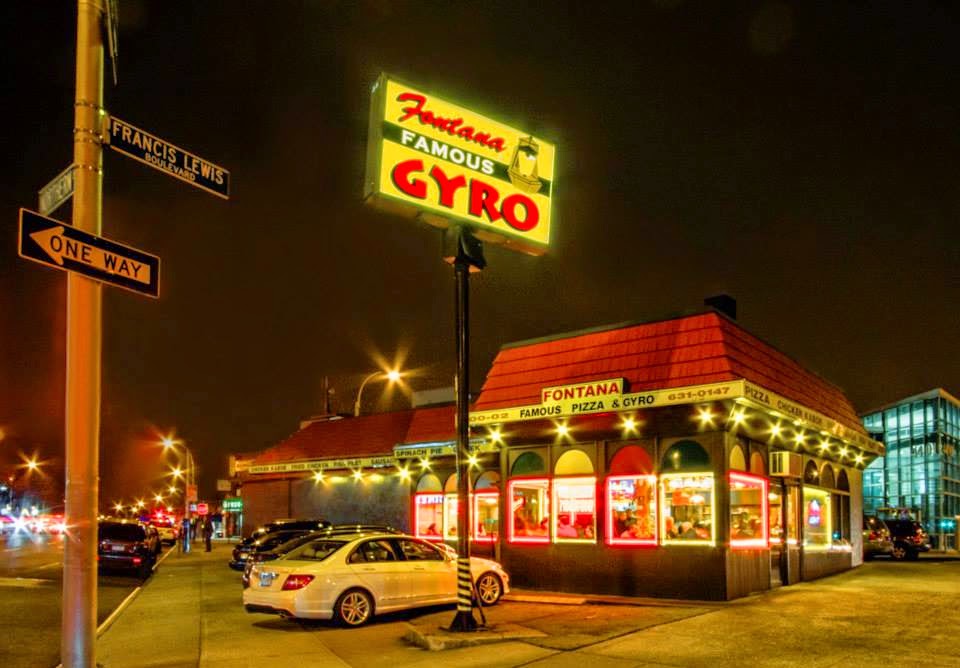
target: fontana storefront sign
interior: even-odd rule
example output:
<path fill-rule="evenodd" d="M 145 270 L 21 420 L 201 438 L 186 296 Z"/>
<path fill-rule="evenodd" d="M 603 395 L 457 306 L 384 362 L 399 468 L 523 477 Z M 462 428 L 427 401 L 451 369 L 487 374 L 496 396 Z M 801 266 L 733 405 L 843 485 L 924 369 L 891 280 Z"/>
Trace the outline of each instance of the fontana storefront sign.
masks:
<path fill-rule="evenodd" d="M 540 394 L 541 400 L 540 404 L 473 412 L 469 413 L 471 426 L 548 418 L 560 418 L 608 412 L 738 398 L 744 395 L 744 380 L 634 393 L 623 393 L 623 379 L 610 379 L 580 384 L 543 388 Z"/>
<path fill-rule="evenodd" d="M 370 120 L 365 196 L 374 204 L 412 217 L 418 215 L 427 222 L 442 227 L 448 226 L 451 220 L 469 225 L 486 240 L 503 243 L 534 255 L 543 254 L 549 246 L 555 146 L 550 143 L 381 74 L 374 89 Z"/>

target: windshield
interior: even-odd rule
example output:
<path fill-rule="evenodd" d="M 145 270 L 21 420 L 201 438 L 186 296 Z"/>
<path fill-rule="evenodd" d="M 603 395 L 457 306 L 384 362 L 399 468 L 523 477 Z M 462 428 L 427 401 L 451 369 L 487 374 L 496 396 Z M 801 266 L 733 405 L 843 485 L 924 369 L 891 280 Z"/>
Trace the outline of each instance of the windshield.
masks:
<path fill-rule="evenodd" d="M 308 542 L 292 550 L 282 557 L 282 559 L 295 560 L 322 561 L 334 553 L 346 544 L 346 541 L 333 540 L 329 539 L 320 539 Z"/>
<path fill-rule="evenodd" d="M 99 540 L 104 540 L 108 539 L 113 540 L 136 541 L 144 540 L 145 536 L 144 529 L 137 525 L 133 524 L 108 524 L 98 526 L 98 536 Z"/>

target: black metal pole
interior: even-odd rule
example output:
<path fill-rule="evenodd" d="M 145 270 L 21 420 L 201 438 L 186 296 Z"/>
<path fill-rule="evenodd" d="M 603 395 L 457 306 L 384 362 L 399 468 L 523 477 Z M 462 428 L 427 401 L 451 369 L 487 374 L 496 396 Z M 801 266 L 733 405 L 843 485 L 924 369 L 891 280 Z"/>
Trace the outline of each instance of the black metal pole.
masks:
<path fill-rule="evenodd" d="M 472 581 L 470 561 L 469 453 L 468 396 L 469 392 L 469 277 L 471 262 L 458 238 L 458 251 L 454 261 L 456 284 L 456 345 L 457 367 L 455 388 L 456 398 L 457 464 L 457 489 L 458 507 L 457 546 L 458 550 L 457 569 L 457 612 L 449 628 L 452 631 L 474 631 L 478 626 L 473 614 Z"/>

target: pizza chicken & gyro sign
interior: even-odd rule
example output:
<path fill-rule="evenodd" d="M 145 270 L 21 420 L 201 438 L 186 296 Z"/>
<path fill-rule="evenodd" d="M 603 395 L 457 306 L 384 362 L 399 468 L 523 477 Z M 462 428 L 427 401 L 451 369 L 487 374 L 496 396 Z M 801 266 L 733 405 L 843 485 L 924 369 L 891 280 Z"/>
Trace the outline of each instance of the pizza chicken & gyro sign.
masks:
<path fill-rule="evenodd" d="M 543 254 L 549 245 L 555 146 L 542 139 L 515 129 L 381 74 L 374 89 L 371 110 L 365 194 L 369 201 L 383 208 L 410 216 L 418 216 L 430 224 L 446 227 L 452 222 L 469 226 L 481 239 L 505 244 L 534 255 Z"/>

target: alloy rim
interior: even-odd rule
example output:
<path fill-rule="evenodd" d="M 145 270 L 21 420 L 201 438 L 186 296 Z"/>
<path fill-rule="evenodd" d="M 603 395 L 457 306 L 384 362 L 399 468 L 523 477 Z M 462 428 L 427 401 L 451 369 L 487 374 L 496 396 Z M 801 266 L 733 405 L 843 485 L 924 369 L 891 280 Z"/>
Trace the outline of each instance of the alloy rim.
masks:
<path fill-rule="evenodd" d="M 482 577 L 478 584 L 478 590 L 481 601 L 486 604 L 491 604 L 496 602 L 499 596 L 500 585 L 496 577 L 492 575 L 488 574 Z"/>
<path fill-rule="evenodd" d="M 363 623 L 368 618 L 370 611 L 369 603 L 366 597 L 357 591 L 346 595 L 341 604 L 341 615 L 346 623 L 353 625 L 357 625 Z"/>

